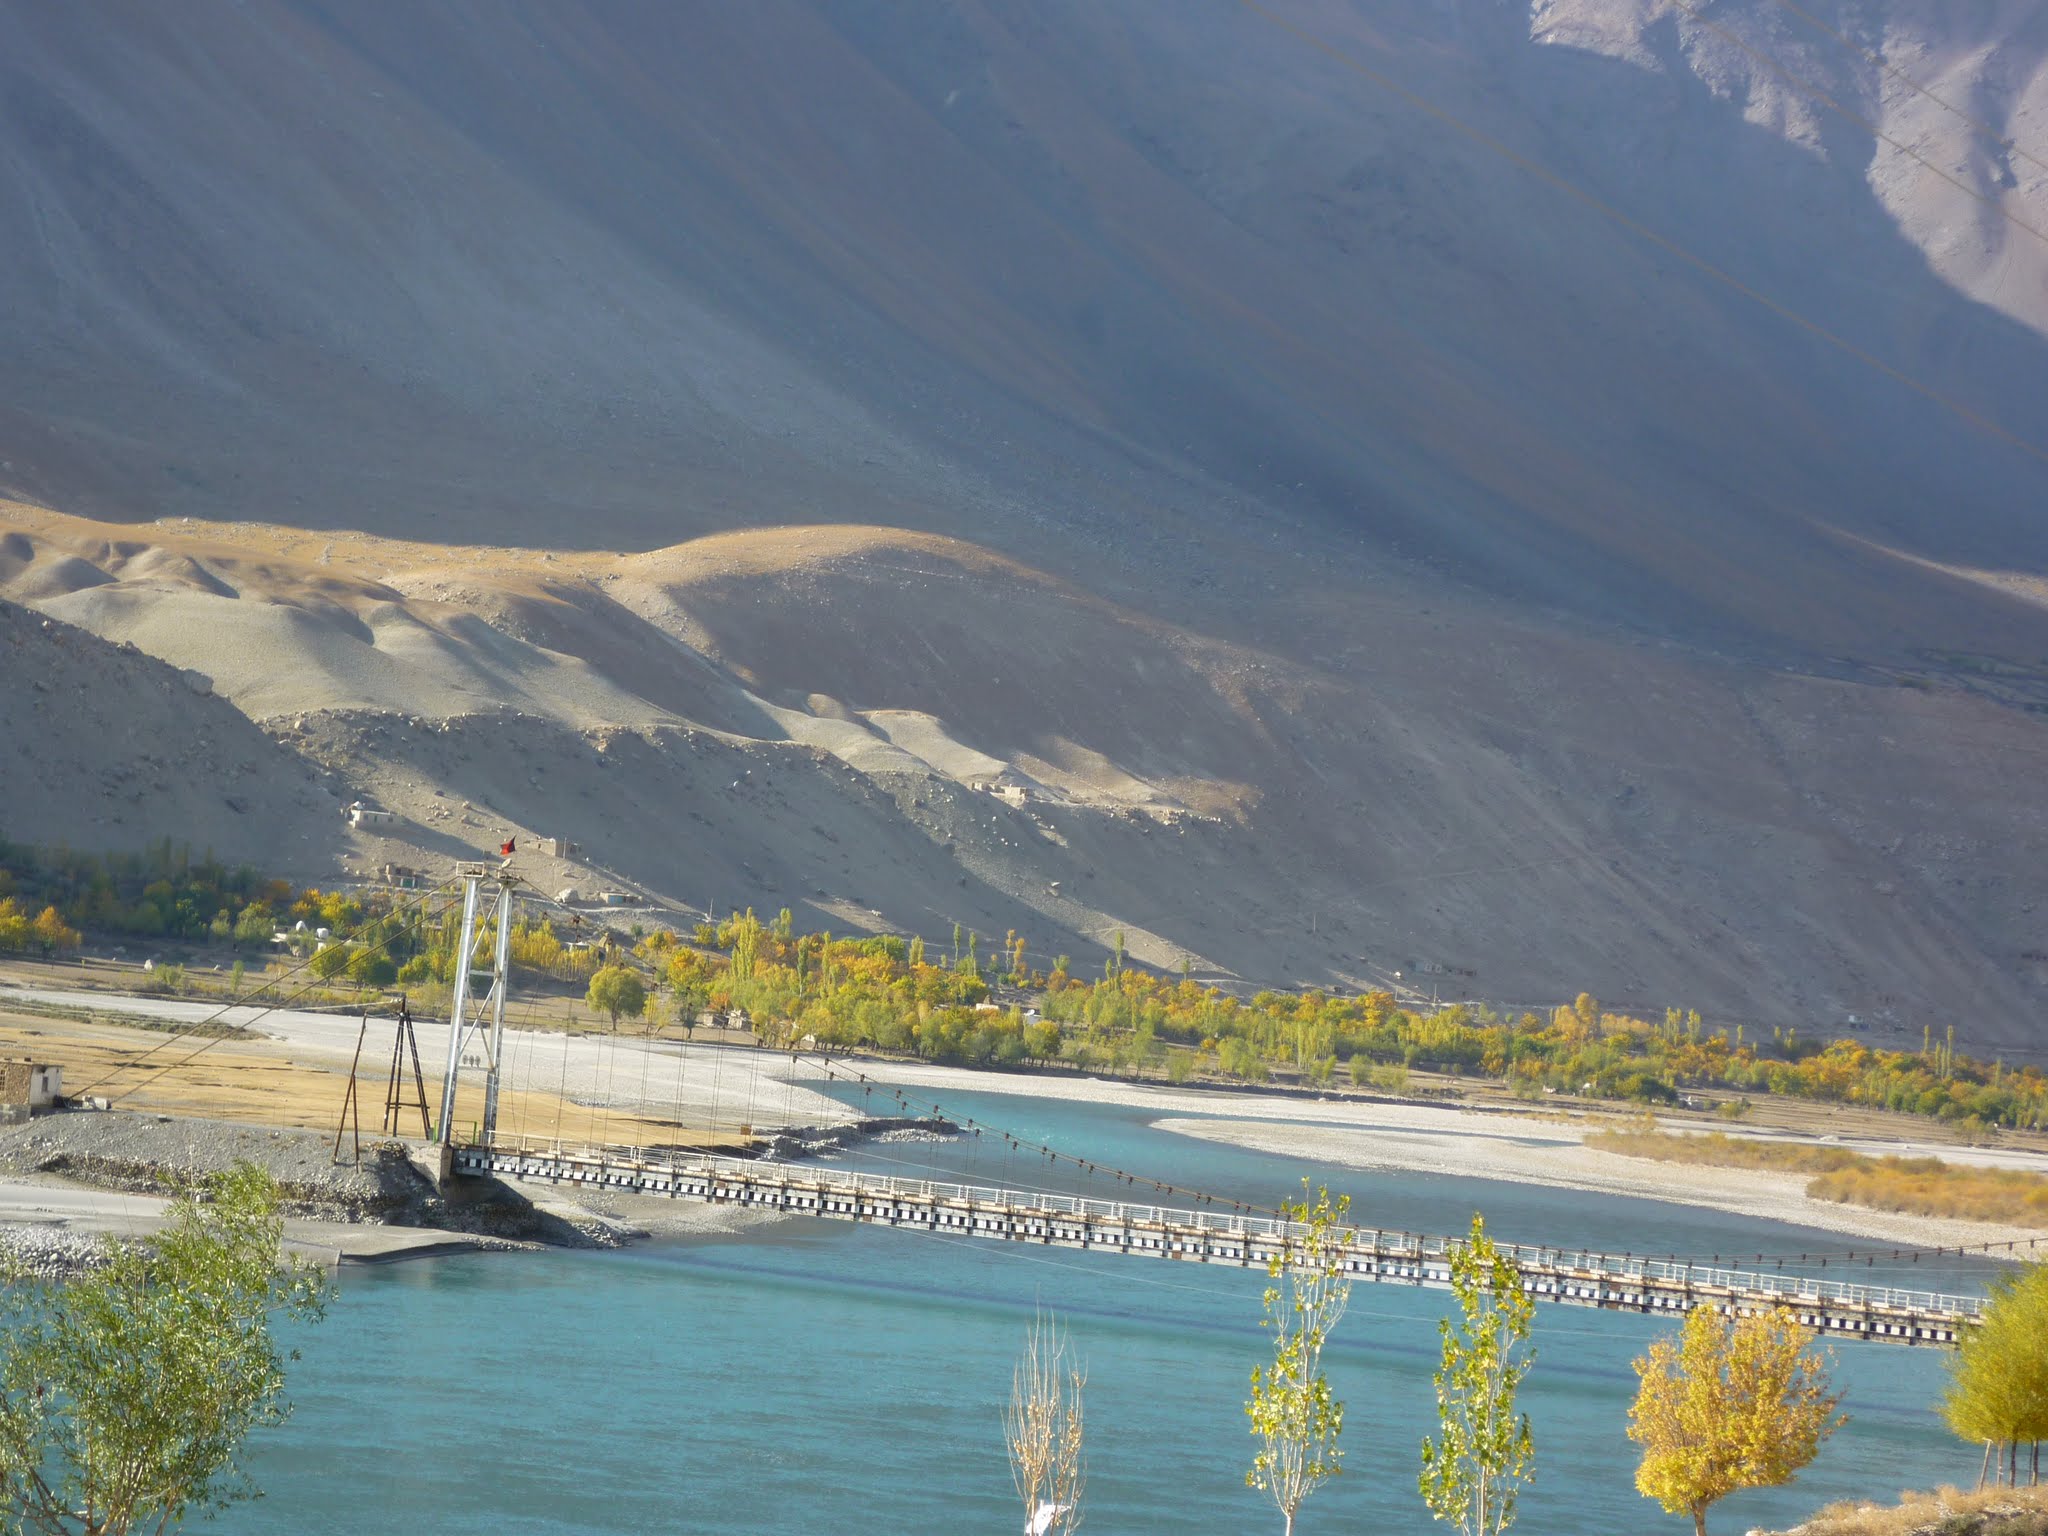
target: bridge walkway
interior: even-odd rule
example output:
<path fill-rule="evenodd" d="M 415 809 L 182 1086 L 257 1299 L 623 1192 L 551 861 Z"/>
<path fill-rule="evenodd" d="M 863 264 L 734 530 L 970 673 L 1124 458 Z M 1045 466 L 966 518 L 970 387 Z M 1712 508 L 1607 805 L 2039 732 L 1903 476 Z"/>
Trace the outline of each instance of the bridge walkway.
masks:
<path fill-rule="evenodd" d="M 551 1143 L 504 1140 L 454 1149 L 457 1173 L 544 1181 L 984 1239 L 1176 1261 L 1262 1268 L 1300 1239 L 1303 1229 L 1278 1218 L 1205 1208 L 1182 1208 L 631 1147 L 568 1148 Z M 1800 1273 L 1775 1273 L 1562 1247 L 1499 1244 L 1537 1301 L 1596 1309 L 1679 1316 L 1704 1303 L 1736 1315 L 1781 1306 L 1826 1337 L 1908 1344 L 1950 1344 L 1982 1314 L 1983 1298 Z M 1342 1255 L 1347 1274 L 1372 1283 L 1448 1288 L 1458 1238 L 1360 1228 Z"/>

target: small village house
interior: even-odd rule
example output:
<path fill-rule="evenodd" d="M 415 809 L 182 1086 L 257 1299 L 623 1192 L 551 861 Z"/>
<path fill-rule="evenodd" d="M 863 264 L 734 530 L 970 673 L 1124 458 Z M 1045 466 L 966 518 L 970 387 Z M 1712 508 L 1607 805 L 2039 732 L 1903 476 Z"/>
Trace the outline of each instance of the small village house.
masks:
<path fill-rule="evenodd" d="M 53 1109 L 62 1095 L 62 1068 L 58 1065 L 38 1062 L 23 1057 L 0 1059 L 0 1119 L 19 1121 L 35 1111 Z"/>

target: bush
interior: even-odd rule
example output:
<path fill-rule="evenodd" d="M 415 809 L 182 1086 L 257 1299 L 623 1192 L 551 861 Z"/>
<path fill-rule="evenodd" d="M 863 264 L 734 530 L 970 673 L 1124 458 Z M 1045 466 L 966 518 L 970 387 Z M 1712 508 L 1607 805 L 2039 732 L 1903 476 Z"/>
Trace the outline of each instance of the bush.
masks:
<path fill-rule="evenodd" d="M 185 989 L 185 974 L 182 966 L 177 964 L 160 964 L 153 967 L 142 982 L 142 990 L 149 993 L 163 995 L 180 995 Z"/>

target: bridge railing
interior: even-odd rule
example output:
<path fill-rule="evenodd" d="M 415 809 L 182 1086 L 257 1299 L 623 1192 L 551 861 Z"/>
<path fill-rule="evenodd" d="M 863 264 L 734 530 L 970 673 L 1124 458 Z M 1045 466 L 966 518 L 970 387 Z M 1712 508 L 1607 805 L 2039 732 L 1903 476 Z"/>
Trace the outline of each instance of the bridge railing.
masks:
<path fill-rule="evenodd" d="M 464 1148 L 465 1152 L 506 1154 L 612 1171 L 702 1177 L 746 1185 L 800 1185 L 844 1197 L 958 1204 L 1110 1226 L 1163 1227 L 1277 1249 L 1304 1241 L 1310 1228 L 1278 1217 L 1196 1207 L 1173 1207 L 1109 1200 L 1054 1191 L 1024 1190 L 732 1157 L 709 1153 L 611 1144 L 576 1145 L 538 1137 L 500 1136 L 492 1145 Z M 1945 1314 L 1966 1319 L 1978 1318 L 1986 1305 L 1982 1297 L 1851 1281 L 1806 1272 L 1781 1273 L 1591 1250 L 1497 1242 L 1497 1249 L 1528 1276 L 1642 1284 L 1773 1298 L 1793 1307 L 1831 1307 Z M 1465 1238 L 1358 1227 L 1348 1256 L 1446 1269 Z"/>

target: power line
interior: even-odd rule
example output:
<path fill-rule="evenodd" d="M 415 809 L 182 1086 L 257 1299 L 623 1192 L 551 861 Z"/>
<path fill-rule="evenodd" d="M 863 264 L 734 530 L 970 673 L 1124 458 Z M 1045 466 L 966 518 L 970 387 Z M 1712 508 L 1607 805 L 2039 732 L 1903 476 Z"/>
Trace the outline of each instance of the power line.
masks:
<path fill-rule="evenodd" d="M 122 1073 L 138 1067 L 158 1052 L 217 1022 L 234 1009 L 255 1007 L 257 1019 L 283 1005 L 280 1001 L 262 1005 L 235 1000 L 223 1004 L 211 1014 L 183 1029 L 175 1030 L 132 1061 L 118 1065 L 80 1092 L 82 1097 Z M 416 909 L 437 896 L 442 888 L 437 888 L 395 908 L 389 914 L 373 919 L 367 915 L 359 928 L 373 921 L 382 922 Z M 266 981 L 261 990 L 270 990 L 309 968 L 319 952 L 318 948 L 304 959 L 287 969 L 273 981 Z M 300 996 L 313 989 L 307 986 L 294 996 Z"/>
<path fill-rule="evenodd" d="M 1670 0 L 1692 20 L 1745 52 L 1789 83 L 1813 96 L 1840 116 L 1858 126 L 2014 225 L 2048 246 L 2048 233 L 2012 212 L 2004 203 L 1969 185 L 1893 137 L 1875 123 L 1839 102 L 1824 89 L 1794 72 L 1772 56 L 1706 16 L 1688 0 Z"/>
<path fill-rule="evenodd" d="M 222 1034 L 208 1039 L 182 1057 L 157 1069 L 141 1080 L 108 1097 L 109 1106 L 139 1091 L 161 1077 L 188 1064 L 229 1037 Z M 134 1069 L 150 1055 L 181 1038 L 189 1038 L 192 1033 L 218 1018 L 230 1008 L 250 1005 L 228 1004 L 206 1020 L 174 1035 L 133 1062 L 122 1064 L 92 1086 L 97 1087 L 121 1072 Z M 283 1008 L 310 992 L 326 986 L 326 979 L 317 977 L 296 991 L 257 1008 L 252 1020 Z M 365 947 L 367 952 L 375 953 L 387 948 L 403 935 L 400 929 Z M 286 976 L 305 969 L 311 962 L 310 958 Z M 437 891 L 428 894 L 418 905 L 435 895 Z"/>
<path fill-rule="evenodd" d="M 1238 0 L 1245 9 L 1432 118 L 1771 313 L 1805 331 L 1854 360 L 1918 394 L 2037 461 L 2048 464 L 2048 449 L 2029 441 L 1992 418 L 1925 383 L 1750 284 L 1488 132 L 1470 124 L 1386 74 L 1273 12 L 1259 0 Z"/>
<path fill-rule="evenodd" d="M 1986 123 L 1948 101 L 1878 55 L 1864 48 L 1840 31 L 1806 10 L 1794 0 L 1775 0 L 1780 6 L 1859 55 L 1872 65 L 1950 113 L 2003 152 L 2018 156 L 2044 171 L 2048 171 L 2048 163 L 2030 153 Z"/>

